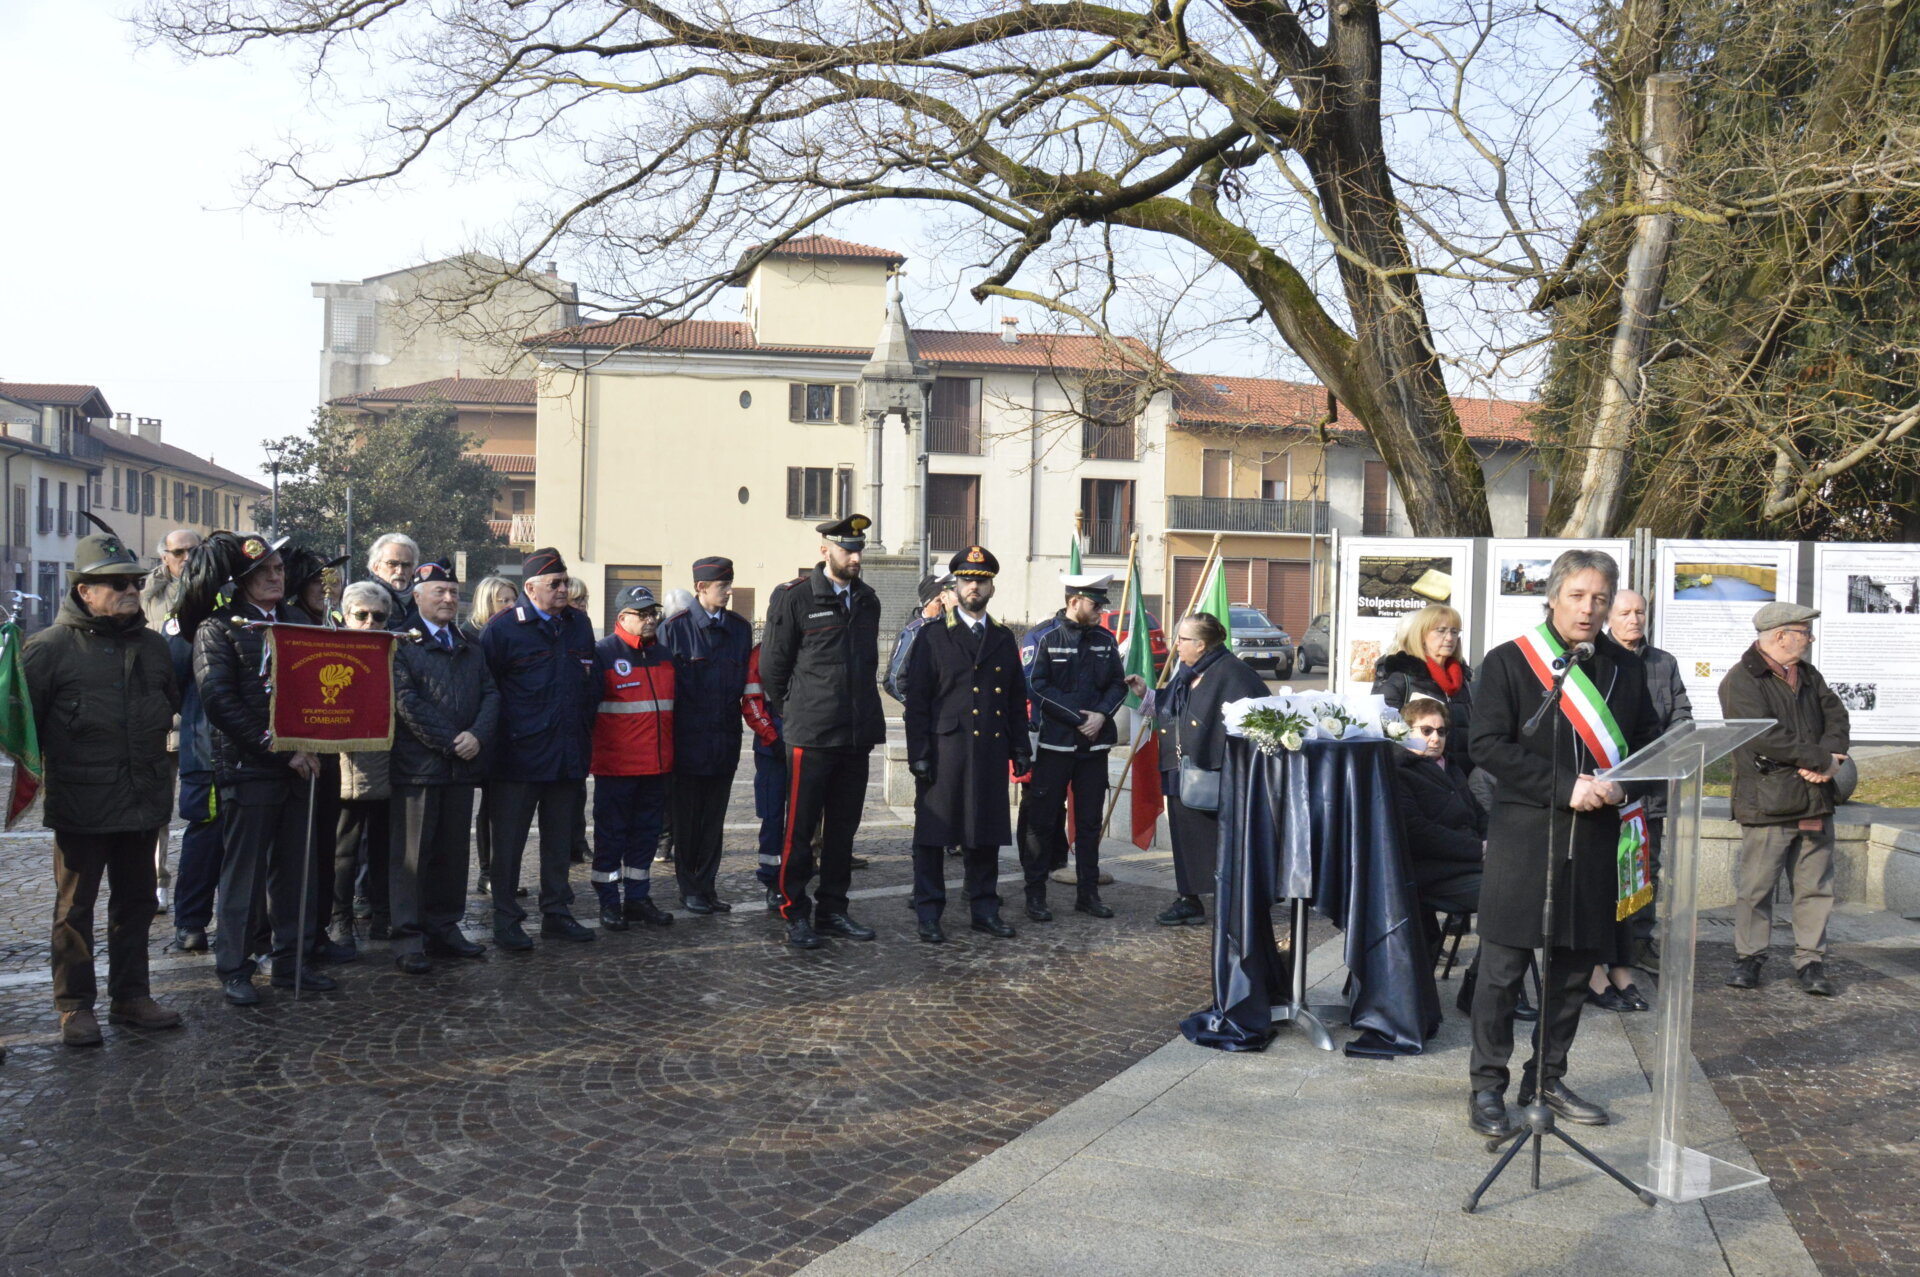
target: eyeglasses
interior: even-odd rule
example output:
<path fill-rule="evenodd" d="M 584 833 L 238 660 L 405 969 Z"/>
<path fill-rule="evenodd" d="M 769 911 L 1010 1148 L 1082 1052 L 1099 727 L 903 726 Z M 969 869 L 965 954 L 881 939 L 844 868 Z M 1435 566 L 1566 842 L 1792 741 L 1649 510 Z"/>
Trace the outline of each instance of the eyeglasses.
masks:
<path fill-rule="evenodd" d="M 369 620 L 384 623 L 388 616 L 388 612 L 383 610 L 379 611 L 371 611 L 364 609 L 354 609 L 347 614 L 352 619 L 365 621 Z"/>
<path fill-rule="evenodd" d="M 1789 628 L 1783 628 L 1779 631 L 1784 635 L 1789 635 L 1810 640 L 1814 637 L 1811 631 L 1807 629 Z"/>
<path fill-rule="evenodd" d="M 191 554 L 193 546 L 183 548 L 168 548 L 164 550 L 164 554 L 169 557 L 184 557 Z"/>
<path fill-rule="evenodd" d="M 1458 638 L 1462 632 L 1459 628 L 1445 627 L 1436 627 L 1428 631 L 1429 634 L 1452 637 Z"/>
<path fill-rule="evenodd" d="M 1421 725 L 1414 728 L 1413 730 L 1423 735 L 1431 737 L 1444 736 L 1449 735 L 1449 729 L 1443 726 Z"/>
<path fill-rule="evenodd" d="M 101 580 L 93 583 L 118 592 L 135 591 L 141 589 L 141 578 L 127 577 Z"/>
<path fill-rule="evenodd" d="M 388 559 L 380 562 L 379 566 L 411 571 L 415 565 L 412 560 L 402 560 Z"/>
<path fill-rule="evenodd" d="M 1177 636 L 1173 641 L 1177 644 L 1183 643 L 1198 644 L 1202 644 L 1204 641 L 1196 637 L 1186 636 Z"/>

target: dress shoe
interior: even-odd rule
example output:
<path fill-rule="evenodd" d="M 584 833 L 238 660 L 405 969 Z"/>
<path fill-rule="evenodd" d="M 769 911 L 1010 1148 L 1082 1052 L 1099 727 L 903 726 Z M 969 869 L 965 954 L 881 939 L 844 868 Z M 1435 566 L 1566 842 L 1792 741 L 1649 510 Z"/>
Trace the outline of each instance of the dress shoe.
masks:
<path fill-rule="evenodd" d="M 121 1001 L 114 1001 L 109 1006 L 109 1021 L 144 1029 L 156 1030 L 179 1027 L 183 1020 L 178 1011 L 163 1006 L 146 994 Z"/>
<path fill-rule="evenodd" d="M 639 922 L 650 926 L 661 927 L 671 925 L 675 918 L 672 914 L 661 909 L 648 898 L 626 900 L 622 908 L 623 916 L 630 922 Z"/>
<path fill-rule="evenodd" d="M 1114 917 L 1114 911 L 1103 903 L 1096 891 L 1089 890 L 1077 893 L 1074 907 L 1075 911 L 1085 913 L 1097 918 L 1106 919 Z"/>
<path fill-rule="evenodd" d="M 1469 1126 L 1475 1135 L 1495 1139 L 1503 1139 L 1515 1133 L 1518 1128 L 1510 1120 L 1502 1088 L 1490 1088 L 1471 1093 L 1469 1103 Z"/>
<path fill-rule="evenodd" d="M 369 939 L 376 941 L 390 941 L 393 937 L 393 930 L 390 922 L 374 921 L 369 927 Z"/>
<path fill-rule="evenodd" d="M 222 980 L 223 994 L 231 1004 L 242 1006 L 256 1005 L 262 1000 L 249 974 L 241 974 Z"/>
<path fill-rule="evenodd" d="M 1044 923 L 1053 921 L 1053 915 L 1048 905 L 1044 894 L 1027 894 L 1025 906 L 1025 911 L 1029 919 L 1037 923 Z"/>
<path fill-rule="evenodd" d="M 919 939 L 923 942 L 931 944 L 944 944 L 947 938 L 938 920 L 929 920 L 919 922 L 917 929 Z"/>
<path fill-rule="evenodd" d="M 870 861 L 866 857 L 855 855 L 850 857 L 849 864 L 851 869 L 863 869 L 869 867 Z"/>
<path fill-rule="evenodd" d="M 101 1045 L 103 1040 L 101 1031 L 94 1011 L 88 1007 L 60 1013 L 61 1041 L 69 1047 L 88 1047 Z"/>
<path fill-rule="evenodd" d="M 822 946 L 823 942 L 809 921 L 801 917 L 788 922 L 787 944 L 804 949 L 816 949 Z"/>
<path fill-rule="evenodd" d="M 1645 1012 L 1650 1010 L 1650 1005 L 1634 984 L 1630 984 L 1624 988 L 1617 991 L 1623 1004 L 1621 1009 L 1628 1012 Z"/>
<path fill-rule="evenodd" d="M 312 958 L 317 963 L 335 965 L 344 965 L 359 960 L 360 954 L 356 944 L 349 941 L 345 942 L 337 941 L 323 936 L 313 945 Z"/>
<path fill-rule="evenodd" d="M 1835 986 L 1824 976 L 1824 963 L 1816 961 L 1807 964 L 1796 972 L 1796 976 L 1801 988 L 1810 995 L 1828 997 L 1835 995 Z"/>
<path fill-rule="evenodd" d="M 567 914 L 554 913 L 543 915 L 541 926 L 541 935 L 545 938 L 563 939 L 576 942 L 588 942 L 596 939 L 595 933 Z"/>
<path fill-rule="evenodd" d="M 845 913 L 834 913 L 816 918 L 814 925 L 816 932 L 822 935 L 829 935 L 857 941 L 873 941 L 877 934 L 873 929 L 858 923 Z"/>
<path fill-rule="evenodd" d="M 185 952 L 205 952 L 208 948 L 208 939 L 206 931 L 200 928 L 184 928 L 176 930 L 176 947 Z"/>
<path fill-rule="evenodd" d="M 1621 996 L 1620 992 L 1609 984 L 1604 990 L 1597 992 L 1590 989 L 1585 999 L 1586 1003 L 1597 1006 L 1607 1011 L 1620 1012 L 1630 1009 Z"/>
<path fill-rule="evenodd" d="M 1739 989 L 1756 989 L 1760 982 L 1760 972 L 1765 960 L 1764 954 L 1737 958 L 1725 982 L 1727 987 Z"/>
<path fill-rule="evenodd" d="M 1547 1107 L 1563 1120 L 1583 1125 L 1600 1126 L 1609 1124 L 1610 1116 L 1604 1108 L 1580 1097 L 1561 1080 L 1556 1079 L 1545 1087 L 1544 1097 Z M 1534 1098 L 1534 1082 L 1530 1072 L 1525 1072 L 1515 1101 L 1523 1108 L 1531 1104 Z"/>
<path fill-rule="evenodd" d="M 494 932 L 496 947 L 506 951 L 519 952 L 531 951 L 535 946 L 518 922 L 495 926 Z"/>
<path fill-rule="evenodd" d="M 765 901 L 766 908 L 768 912 L 778 913 L 784 906 L 785 898 L 778 889 L 770 888 L 766 890 Z"/>
<path fill-rule="evenodd" d="M 274 974 L 271 979 L 272 985 L 277 988 L 297 988 L 302 991 L 321 992 L 335 991 L 340 987 L 338 982 L 309 968 L 301 970 L 297 975 L 290 971 L 284 974 Z"/>
<path fill-rule="evenodd" d="M 698 894 L 694 894 L 683 897 L 683 907 L 691 914 L 703 916 L 712 914 L 717 911 L 711 898 Z"/>
<path fill-rule="evenodd" d="M 972 930 L 989 934 L 1001 938 L 1013 938 L 1016 934 L 1015 929 L 996 914 L 981 918 L 974 918 L 970 925 Z"/>
<path fill-rule="evenodd" d="M 711 906 L 713 911 L 719 913 L 730 913 L 733 908 L 731 903 L 715 895 L 707 897 L 708 902 Z"/>
<path fill-rule="evenodd" d="M 423 975 L 432 971 L 432 962 L 423 952 L 408 952 L 397 956 L 395 960 L 397 968 L 402 972 L 413 975 Z"/>
<path fill-rule="evenodd" d="M 467 939 L 455 928 L 448 934 L 427 936 L 424 942 L 425 952 L 431 957 L 435 956 L 468 959 L 484 959 L 486 952 L 485 946 Z"/>
<path fill-rule="evenodd" d="M 599 918 L 601 929 L 611 931 L 625 931 L 629 929 L 630 925 L 621 908 L 617 906 L 603 906 L 600 911 Z"/>
<path fill-rule="evenodd" d="M 1198 896 L 1181 895 L 1171 905 L 1157 916 L 1156 921 L 1160 926 L 1202 925 L 1206 916 L 1204 907 Z"/>

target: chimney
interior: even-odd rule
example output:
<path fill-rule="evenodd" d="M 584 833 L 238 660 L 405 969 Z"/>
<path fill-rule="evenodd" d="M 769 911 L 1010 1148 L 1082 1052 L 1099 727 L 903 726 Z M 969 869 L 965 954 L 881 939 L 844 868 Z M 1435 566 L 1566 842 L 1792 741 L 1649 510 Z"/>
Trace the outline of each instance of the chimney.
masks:
<path fill-rule="evenodd" d="M 119 412 L 114 414 L 113 427 L 118 433 L 127 434 L 132 434 L 132 423 L 131 414 L 126 412 Z"/>
<path fill-rule="evenodd" d="M 1001 321 L 1002 327 L 1001 339 L 1004 344 L 1017 345 L 1019 341 L 1018 326 L 1019 320 L 1015 317 L 1003 317 Z"/>
<path fill-rule="evenodd" d="M 543 274 L 550 278 L 557 278 L 557 261 L 554 259 L 550 259 L 544 263 Z"/>
<path fill-rule="evenodd" d="M 137 426 L 137 433 L 142 439 L 156 444 L 161 442 L 161 432 L 162 424 L 161 419 L 143 417 L 138 419 Z"/>

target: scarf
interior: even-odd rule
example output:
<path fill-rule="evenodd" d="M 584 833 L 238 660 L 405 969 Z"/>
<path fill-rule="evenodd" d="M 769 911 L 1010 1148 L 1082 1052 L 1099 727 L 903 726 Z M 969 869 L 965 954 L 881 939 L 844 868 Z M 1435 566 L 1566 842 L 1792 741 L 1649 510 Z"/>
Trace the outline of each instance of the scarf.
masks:
<path fill-rule="evenodd" d="M 1426 658 L 1425 664 L 1433 680 L 1450 699 L 1463 689 L 1465 678 L 1465 668 L 1456 658 L 1449 658 L 1443 666 L 1430 658 Z"/>

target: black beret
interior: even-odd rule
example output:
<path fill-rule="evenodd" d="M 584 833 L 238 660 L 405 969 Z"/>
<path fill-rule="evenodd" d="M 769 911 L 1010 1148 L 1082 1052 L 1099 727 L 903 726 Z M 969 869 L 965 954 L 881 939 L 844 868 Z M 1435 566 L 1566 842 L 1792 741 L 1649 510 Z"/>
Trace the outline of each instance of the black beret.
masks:
<path fill-rule="evenodd" d="M 428 561 L 419 565 L 415 571 L 414 580 L 416 584 L 434 581 L 441 581 L 458 584 L 458 578 L 452 565 L 436 561 Z"/>

